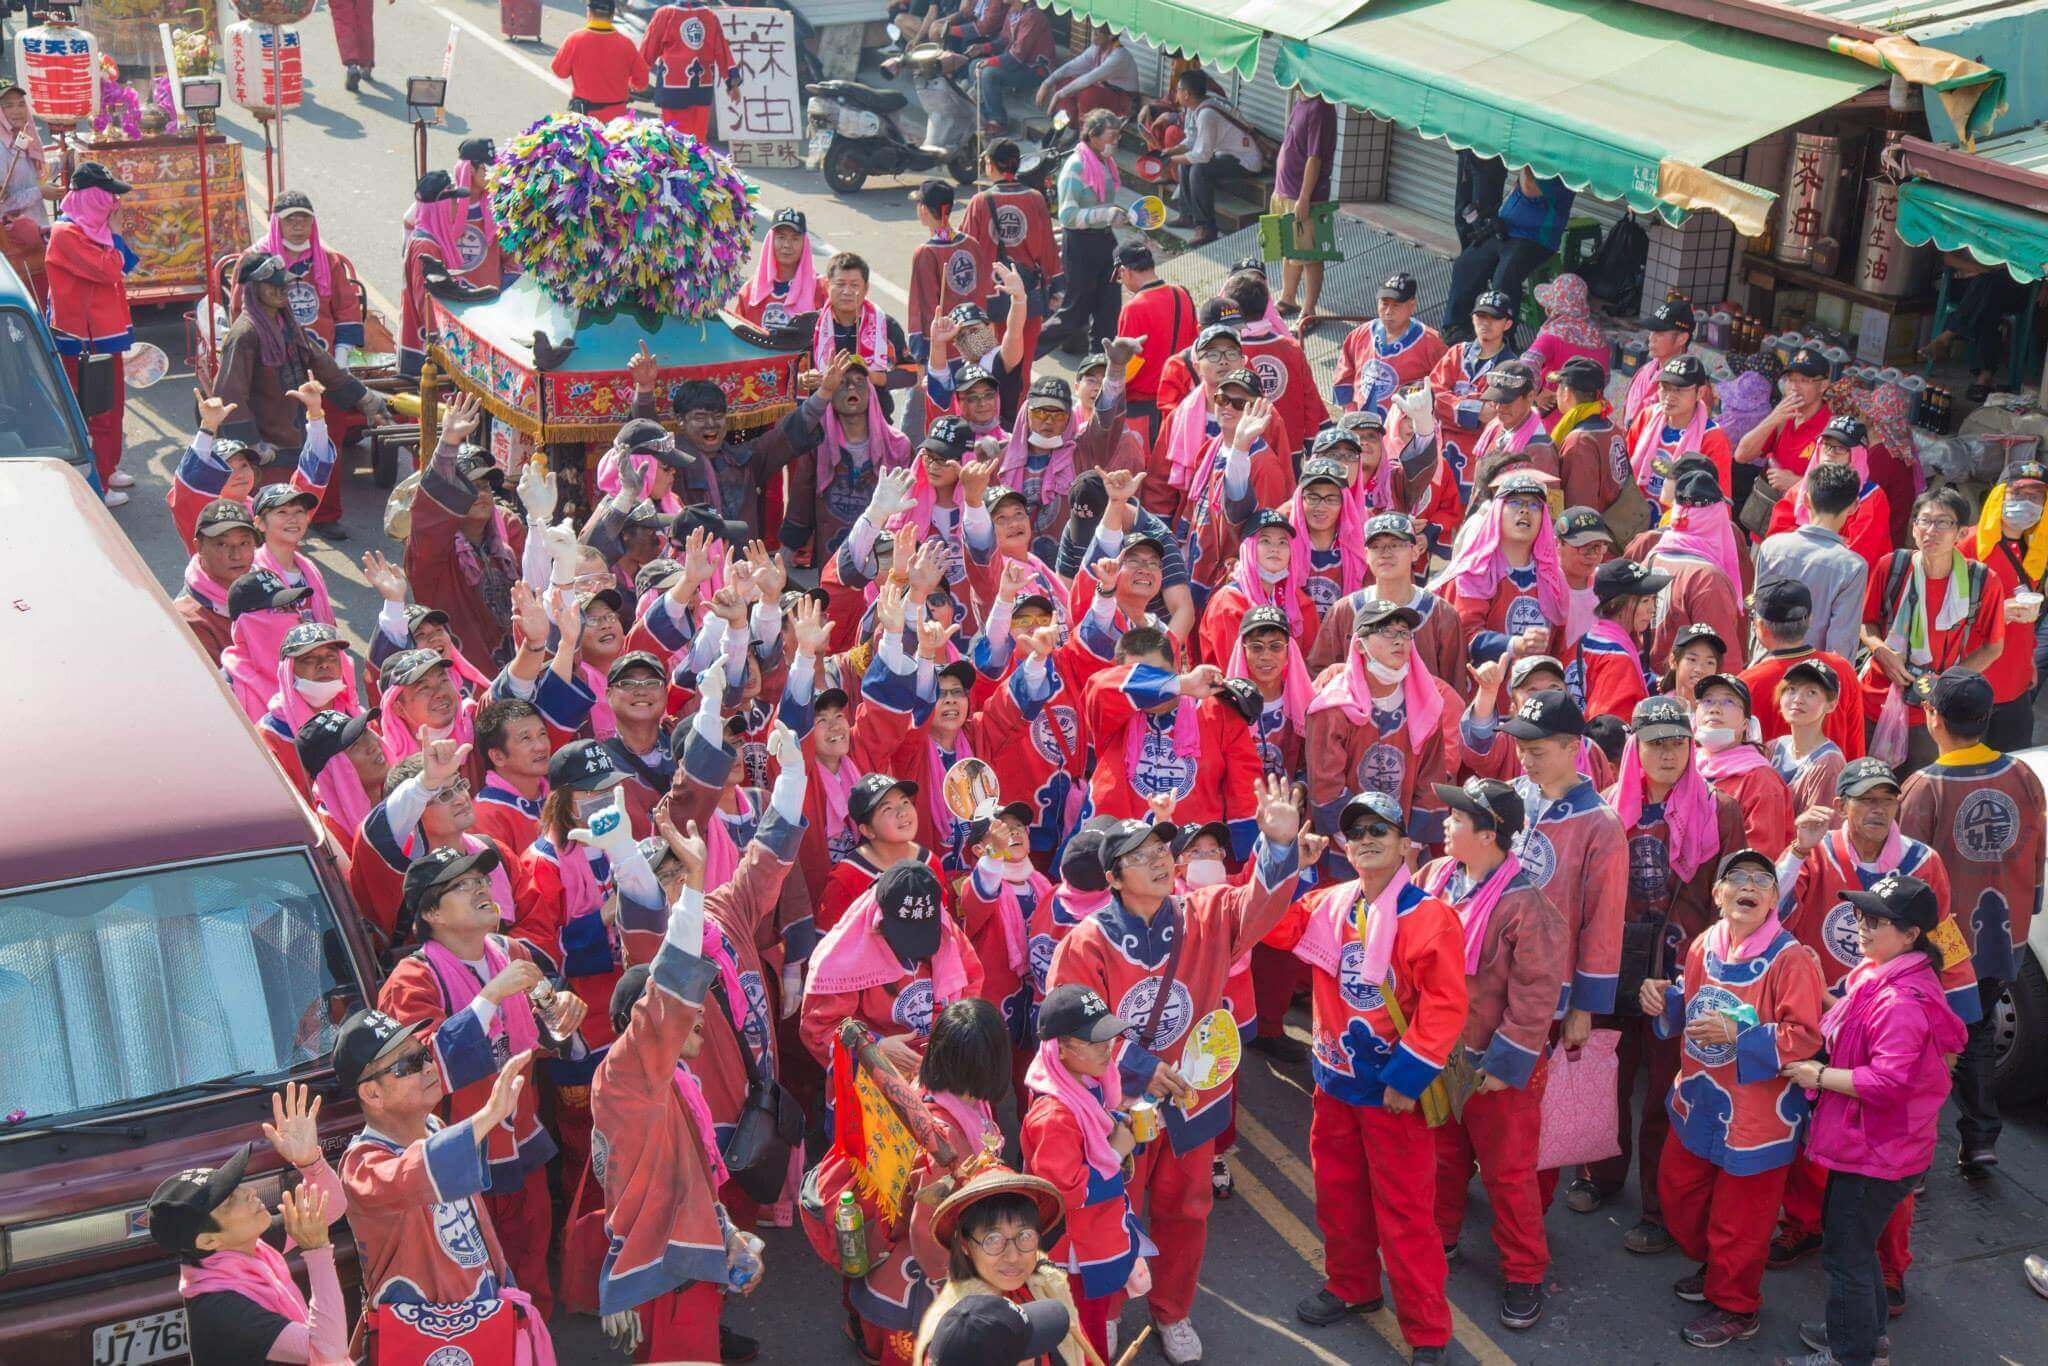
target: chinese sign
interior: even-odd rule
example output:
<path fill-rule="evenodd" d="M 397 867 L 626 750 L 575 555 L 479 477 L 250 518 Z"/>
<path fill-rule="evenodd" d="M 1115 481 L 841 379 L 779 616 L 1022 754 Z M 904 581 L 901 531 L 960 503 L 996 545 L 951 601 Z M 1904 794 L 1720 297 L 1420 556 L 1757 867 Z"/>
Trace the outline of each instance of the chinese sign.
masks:
<path fill-rule="evenodd" d="M 795 166 L 798 162 L 802 132 L 802 102 L 796 64 L 796 36 L 792 13 L 777 9 L 720 9 L 719 18 L 741 80 L 737 99 L 721 87 L 717 96 L 717 123 L 719 138 L 730 147 L 735 163 L 742 166 Z"/>

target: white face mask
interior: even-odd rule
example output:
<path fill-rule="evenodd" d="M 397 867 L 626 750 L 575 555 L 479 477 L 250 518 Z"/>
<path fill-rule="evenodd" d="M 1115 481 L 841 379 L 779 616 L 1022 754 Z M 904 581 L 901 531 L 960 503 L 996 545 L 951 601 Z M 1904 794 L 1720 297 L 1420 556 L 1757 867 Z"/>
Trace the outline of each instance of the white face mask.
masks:
<path fill-rule="evenodd" d="M 1727 727 L 1704 727 L 1697 731 L 1696 738 L 1700 745 L 1712 753 L 1717 753 L 1735 744 L 1738 738 L 1738 733 L 1735 729 Z"/>
<path fill-rule="evenodd" d="M 1368 655 L 1366 661 L 1368 672 L 1374 681 L 1384 684 L 1398 684 L 1405 680 L 1408 670 L 1406 664 L 1398 669 L 1389 668 Z"/>
<path fill-rule="evenodd" d="M 2002 515 L 2007 524 L 2016 529 L 2024 531 L 2032 528 L 2040 521 L 2043 510 L 2043 503 L 2028 501 L 2008 501 L 2004 505 Z"/>
<path fill-rule="evenodd" d="M 1268 585 L 1276 584 L 1286 579 L 1289 573 L 1289 566 L 1283 566 L 1276 570 L 1269 570 L 1260 565 L 1257 571 L 1261 581 Z"/>
<path fill-rule="evenodd" d="M 312 707 L 320 708 L 339 695 L 345 688 L 346 684 L 344 679 L 324 680 L 294 679 L 294 687 Z"/>
<path fill-rule="evenodd" d="M 1197 888 L 1223 884 L 1227 879 L 1227 871 L 1224 863 L 1219 859 L 1207 858 L 1196 858 L 1188 860 L 1184 876 L 1186 883 L 1191 887 Z"/>
<path fill-rule="evenodd" d="M 1032 431 L 1027 434 L 1027 442 L 1033 449 L 1042 450 L 1050 450 L 1057 449 L 1066 443 L 1064 434 L 1056 435 L 1045 435 Z"/>

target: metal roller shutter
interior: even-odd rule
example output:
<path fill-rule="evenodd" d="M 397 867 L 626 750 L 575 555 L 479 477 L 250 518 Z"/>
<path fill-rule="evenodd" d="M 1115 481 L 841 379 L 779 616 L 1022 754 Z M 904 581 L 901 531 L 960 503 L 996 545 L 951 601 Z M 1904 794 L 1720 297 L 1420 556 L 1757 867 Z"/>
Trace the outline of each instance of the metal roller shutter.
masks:
<path fill-rule="evenodd" d="M 1453 217 L 1456 192 L 1457 154 L 1445 140 L 1425 138 L 1410 129 L 1396 125 L 1391 130 L 1387 170 L 1387 201 L 1397 206 L 1449 225 Z"/>
<path fill-rule="evenodd" d="M 1278 44 L 1267 42 L 1262 44 L 1256 70 L 1251 78 L 1237 77 L 1233 100 L 1239 110 L 1254 127 L 1277 140 L 1284 135 L 1290 104 L 1290 92 L 1280 87 L 1274 79 L 1274 64 Z"/>

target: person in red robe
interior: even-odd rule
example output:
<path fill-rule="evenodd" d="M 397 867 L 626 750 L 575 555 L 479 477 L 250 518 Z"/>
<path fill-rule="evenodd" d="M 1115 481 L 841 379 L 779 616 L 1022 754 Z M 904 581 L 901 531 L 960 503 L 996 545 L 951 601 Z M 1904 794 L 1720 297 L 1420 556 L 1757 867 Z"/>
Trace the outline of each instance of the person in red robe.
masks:
<path fill-rule="evenodd" d="M 1743 812 L 1745 844 L 1775 860 L 1792 841 L 1794 812 L 1789 788 L 1753 736 L 1755 732 L 1750 688 L 1739 677 L 1724 673 L 1703 678 L 1696 686 L 1693 719 L 1697 747 L 1696 762 L 1701 773 L 1716 790 L 1734 799 Z"/>
<path fill-rule="evenodd" d="M 726 39 L 717 11 L 702 5 L 663 4 L 649 21 L 638 50 L 652 77 L 654 100 L 665 126 L 709 143 L 714 121 L 716 91 L 721 85 L 737 100 L 742 73 Z"/>
<path fill-rule="evenodd" d="M 1416 318 L 1419 285 L 1413 275 L 1400 271 L 1383 281 L 1377 296 L 1377 316 L 1352 331 L 1343 343 L 1331 393 L 1338 406 L 1346 409 L 1383 408 L 1394 392 L 1428 376 L 1448 349 L 1438 332 Z"/>
<path fill-rule="evenodd" d="M 1857 418 L 1845 416 L 1829 420 L 1811 449 L 1808 470 L 1823 465 L 1843 465 L 1852 468 L 1861 479 L 1856 502 L 1838 531 L 1843 539 L 1876 572 L 1892 551 L 1890 504 L 1885 490 L 1871 477 L 1866 426 Z M 1773 508 L 1767 534 L 1775 536 L 1811 521 L 1804 473 Z"/>

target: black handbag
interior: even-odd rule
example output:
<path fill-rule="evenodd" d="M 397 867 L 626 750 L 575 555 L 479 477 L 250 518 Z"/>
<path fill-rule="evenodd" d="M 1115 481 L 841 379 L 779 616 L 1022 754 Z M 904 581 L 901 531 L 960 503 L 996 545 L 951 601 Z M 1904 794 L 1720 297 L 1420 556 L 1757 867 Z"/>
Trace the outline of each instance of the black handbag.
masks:
<path fill-rule="evenodd" d="M 1669 976 L 1665 970 L 1668 920 L 1668 913 L 1652 918 L 1625 922 L 1622 927 L 1622 937 L 1617 973 L 1617 982 L 1614 1012 L 1617 1016 L 1641 1016 L 1640 987 L 1645 980 Z"/>
<path fill-rule="evenodd" d="M 730 1176 L 748 1197 L 765 1206 L 780 1199 L 788 1172 L 790 1154 L 803 1137 L 804 1113 L 798 1100 L 774 1078 L 762 1075 L 743 1027 L 737 1018 L 722 980 L 714 979 L 711 989 L 738 1043 L 748 1083 L 747 1096 L 722 1152 Z"/>
<path fill-rule="evenodd" d="M 78 373 L 75 394 L 82 416 L 89 419 L 109 411 L 114 405 L 115 367 L 121 363 L 120 357 L 110 354 L 84 354 L 78 360 Z"/>

